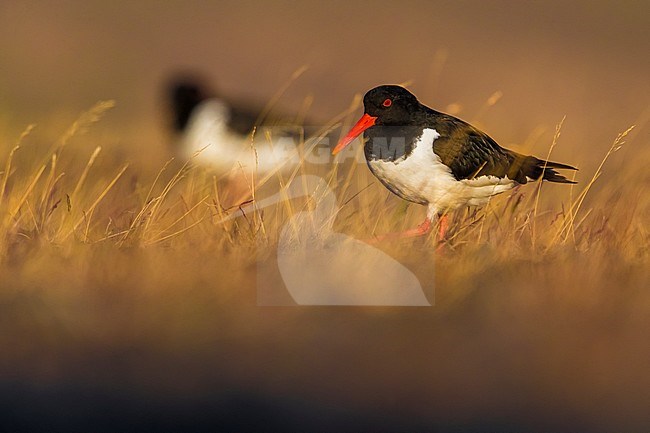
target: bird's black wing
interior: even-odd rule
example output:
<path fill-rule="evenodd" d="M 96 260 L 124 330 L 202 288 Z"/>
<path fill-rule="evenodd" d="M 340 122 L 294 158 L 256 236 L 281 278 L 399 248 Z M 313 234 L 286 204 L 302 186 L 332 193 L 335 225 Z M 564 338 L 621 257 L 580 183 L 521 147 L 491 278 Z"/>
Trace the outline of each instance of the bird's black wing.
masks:
<path fill-rule="evenodd" d="M 562 183 L 574 183 L 558 173 L 553 169 L 567 169 L 576 170 L 575 168 L 564 164 L 544 161 L 532 156 L 527 156 L 502 148 L 491 137 L 463 121 L 451 116 L 444 115 L 437 119 L 435 127 L 440 136 L 433 142 L 433 150 L 440 158 L 443 163 L 449 167 L 456 180 L 471 179 L 482 176 L 494 176 L 502 178 L 506 176 L 510 179 L 522 184 L 531 179 L 537 179 L 541 177 L 545 180 Z"/>
<path fill-rule="evenodd" d="M 302 126 L 297 120 L 295 114 L 293 117 L 283 113 L 270 112 L 260 119 L 261 108 L 255 109 L 250 106 L 230 102 L 229 106 L 230 110 L 230 116 L 228 124 L 229 128 L 241 135 L 247 135 L 251 133 L 254 127 L 259 127 L 272 128 L 276 136 L 279 135 L 299 138 L 304 135 Z"/>
<path fill-rule="evenodd" d="M 246 135 L 250 133 L 255 126 L 259 126 L 259 112 L 262 110 L 256 107 L 248 106 L 229 100 L 226 101 L 230 114 L 228 121 L 228 126 L 232 131 L 242 135 Z"/>

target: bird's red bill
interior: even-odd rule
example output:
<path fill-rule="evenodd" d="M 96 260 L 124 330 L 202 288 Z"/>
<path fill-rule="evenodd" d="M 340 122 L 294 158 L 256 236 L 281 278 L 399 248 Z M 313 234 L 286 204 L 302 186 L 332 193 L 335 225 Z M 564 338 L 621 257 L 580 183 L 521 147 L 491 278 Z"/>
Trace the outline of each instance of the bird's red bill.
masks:
<path fill-rule="evenodd" d="M 346 136 L 342 138 L 334 149 L 333 148 L 332 154 L 335 155 L 345 148 L 349 144 L 364 131 L 374 125 L 377 118 L 369 115 L 365 113 L 350 130 Z"/>

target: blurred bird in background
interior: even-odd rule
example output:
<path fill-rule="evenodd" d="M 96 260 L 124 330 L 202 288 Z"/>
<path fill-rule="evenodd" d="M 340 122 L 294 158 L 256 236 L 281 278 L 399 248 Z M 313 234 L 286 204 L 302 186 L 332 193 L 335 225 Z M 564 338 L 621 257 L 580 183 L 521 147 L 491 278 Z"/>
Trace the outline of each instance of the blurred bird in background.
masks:
<path fill-rule="evenodd" d="M 194 74 L 181 74 L 171 79 L 167 86 L 167 97 L 169 116 L 168 122 L 173 135 L 174 154 L 182 160 L 193 159 L 196 163 L 209 168 L 218 179 L 227 181 L 230 193 L 238 196 L 250 187 L 253 177 L 268 178 L 277 173 L 286 173 L 296 169 L 302 160 L 301 153 L 304 142 L 304 122 L 299 114 L 292 115 L 271 113 L 268 107 L 252 105 L 221 96 L 207 85 L 205 80 Z"/>

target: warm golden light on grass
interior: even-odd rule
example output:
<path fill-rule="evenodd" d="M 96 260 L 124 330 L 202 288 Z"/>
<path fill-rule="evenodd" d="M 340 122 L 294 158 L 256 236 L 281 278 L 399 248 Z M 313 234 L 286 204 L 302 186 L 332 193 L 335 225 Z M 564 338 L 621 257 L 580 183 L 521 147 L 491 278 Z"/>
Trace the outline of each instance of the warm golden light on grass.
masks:
<path fill-rule="evenodd" d="M 255 304 L 256 268 L 261 263 L 274 263 L 280 228 L 293 216 L 318 204 L 300 197 L 230 219 L 232 213 L 273 194 L 301 173 L 319 174 L 339 198 L 334 230 L 362 239 L 413 227 L 422 217 L 425 208 L 403 202 L 384 189 L 361 163 L 303 165 L 291 173 L 243 177 L 237 171 L 219 176 L 191 160 L 180 162 L 171 159 L 156 168 L 138 169 L 137 161 L 126 161 L 109 154 L 110 144 L 95 145 L 92 127 L 112 104 L 99 103 L 64 132 L 50 152 L 38 150 L 32 141 L 34 125 L 27 127 L 12 146 L 1 147 L 0 200 L 0 280 L 5 290 L 0 293 L 0 301 L 17 302 L 16 293 L 38 297 L 41 306 L 16 304 L 11 311 L 13 333 L 1 341 L 4 347 L 13 347 L 10 359 L 31 375 L 45 369 L 56 378 L 69 377 L 80 347 L 97 347 L 109 352 L 135 346 L 153 356 L 182 352 L 202 357 L 205 366 L 165 380 L 165 386 L 181 386 L 205 374 L 205 368 L 238 369 L 240 360 L 222 361 L 202 353 L 202 340 L 221 348 L 220 339 L 256 335 L 247 348 L 273 346 L 274 353 L 301 353 L 312 329 L 331 329 L 333 317 L 307 316 L 301 308 L 284 310 L 273 326 L 283 330 L 258 332 L 267 323 Z M 630 127 L 614 138 L 594 173 L 579 171 L 577 185 L 528 184 L 496 197 L 483 209 L 462 209 L 451 214 L 449 237 L 442 250 L 437 250 L 435 236 L 377 245 L 413 271 L 424 287 L 435 287 L 435 305 L 416 326 L 404 310 L 372 309 L 355 313 L 378 329 L 365 337 L 373 342 L 419 338 L 430 367 L 445 373 L 424 379 L 428 392 L 443 401 L 445 389 L 480 371 L 458 347 L 466 339 L 459 322 L 487 328 L 481 344 L 495 343 L 495 353 L 488 347 L 479 356 L 495 356 L 513 332 L 521 339 L 538 338 L 533 350 L 509 353 L 504 365 L 571 385 L 569 392 L 574 410 L 593 412 L 597 406 L 588 398 L 592 393 L 613 392 L 627 403 L 626 418 L 633 426 L 645 410 L 628 390 L 637 386 L 618 365 L 627 363 L 620 353 L 643 355 L 646 336 L 637 334 L 649 316 L 650 238 L 647 225 L 650 201 L 644 190 L 650 179 L 642 158 L 626 162 L 627 173 L 609 172 L 606 164 L 631 133 Z M 593 359 L 603 360 L 589 371 L 627 383 L 624 393 L 574 373 Z M 71 333 L 76 342 L 50 343 L 41 322 L 53 321 Z M 44 347 L 53 343 L 60 353 L 55 359 L 44 359 L 19 342 L 25 341 Z M 362 390 L 346 397 L 358 410 L 367 410 L 369 396 Z M 357 97 L 351 107 L 322 129 L 323 135 L 341 123 L 358 104 Z M 585 145 L 573 147 L 570 162 L 580 166 Z M 306 365 L 275 361 L 276 370 L 307 369 Z M 548 152 L 561 145 L 560 130 L 569 120 L 559 123 Z M 624 324 L 603 334 L 602 318 Z M 607 423 L 625 422 L 617 414 L 601 413 Z M 494 379 L 506 381 L 510 374 L 507 367 L 501 372 L 490 372 Z M 544 389 L 527 392 L 528 399 L 545 399 Z M 377 362 L 384 368 L 400 368 L 391 358 Z M 617 345 L 618 349 L 603 359 L 603 345 Z M 332 329 L 343 346 L 356 343 Z M 340 361 L 333 351 L 317 362 Z M 403 380 L 415 380 L 408 372 L 394 373 Z M 558 321 L 565 326 L 559 335 L 552 329 Z M 560 370 L 545 365 L 566 361 Z M 480 392 L 480 381 L 466 386 Z M 350 378 L 328 378 L 333 384 Z M 86 155 L 75 164 L 71 163 L 74 156 Z M 581 342 L 582 351 L 575 352 L 576 341 Z M 156 370 L 139 372 L 146 378 Z"/>
<path fill-rule="evenodd" d="M 201 232 L 215 255 L 228 254 L 223 248 L 224 242 L 235 248 L 244 244 L 248 246 L 261 235 L 271 245 L 280 226 L 303 206 L 286 200 L 275 208 L 223 222 L 224 218 L 246 203 L 254 202 L 262 187 L 287 185 L 299 172 L 306 173 L 305 165 L 284 176 L 277 172 L 261 178 L 244 178 L 246 193 L 239 197 L 229 197 L 230 205 L 224 208 L 224 195 L 228 196 L 228 186 L 219 179 L 236 177 L 238 167 L 233 167 L 233 174 L 218 176 L 188 160 L 179 168 L 174 168 L 170 159 L 151 180 L 129 172 L 128 161 L 121 161 L 118 166 L 98 163 L 98 156 L 104 151 L 100 145 L 91 153 L 85 167 L 65 166 L 66 154 L 63 150 L 73 137 L 92 126 L 115 103 L 99 102 L 66 130 L 49 152 L 39 155 L 28 143 L 34 125 L 28 126 L 5 156 L 5 168 L 0 177 L 0 203 L 2 207 L 1 258 L 11 255 L 17 244 L 38 242 L 39 248 L 34 253 L 53 246 L 64 247 L 72 254 L 78 245 L 103 243 L 114 246 L 116 255 L 126 245 L 147 248 L 162 244 L 184 249 Z M 610 176 L 606 186 L 592 192 L 602 175 L 604 166 L 609 157 L 624 144 L 624 140 L 634 127 L 630 127 L 616 137 L 593 175 L 580 173 L 580 183 L 574 187 L 536 184 L 524 186 L 495 199 L 484 209 L 455 212 L 446 251 L 459 262 L 470 251 L 485 247 L 539 257 L 567 247 L 576 251 L 617 250 L 631 260 L 647 260 L 647 241 L 643 230 L 613 230 L 622 218 L 632 227 L 641 227 L 642 213 L 649 204 L 632 197 L 639 191 L 632 185 L 624 185 L 622 177 Z M 420 207 L 401 203 L 374 185 L 376 184 L 359 164 L 331 165 L 315 168 L 339 194 L 341 207 L 336 226 L 356 237 L 404 229 Z M 435 240 L 433 236 L 427 241 L 406 241 L 384 247 L 424 250 L 427 254 Z M 45 161 L 30 168 L 15 165 L 14 158 L 18 152 L 31 152 L 33 161 Z M 598 196 L 614 188 L 620 189 L 618 200 L 601 209 L 595 204 L 605 202 Z M 512 258 L 512 253 L 484 256 L 487 261 L 506 262 Z M 548 152 L 548 158 L 559 140 L 563 119 L 558 126 Z M 125 185 L 127 176 L 137 176 L 139 181 L 129 186 Z M 633 161 L 630 171 L 643 171 L 643 166 Z M 634 208 L 622 209 L 626 202 L 637 203 Z M 590 207 L 584 208 L 589 194 L 596 196 L 591 198 Z M 113 191 L 118 184 L 123 185 L 119 192 Z M 325 133 L 333 127 L 327 126 L 321 131 Z M 608 230 L 608 237 L 598 236 Z"/>

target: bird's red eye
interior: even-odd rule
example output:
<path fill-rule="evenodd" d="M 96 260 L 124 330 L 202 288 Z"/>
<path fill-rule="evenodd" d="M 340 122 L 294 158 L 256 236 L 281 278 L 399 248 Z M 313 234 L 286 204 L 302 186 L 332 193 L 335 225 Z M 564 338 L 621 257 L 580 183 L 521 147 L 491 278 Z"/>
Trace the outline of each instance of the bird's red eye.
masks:
<path fill-rule="evenodd" d="M 390 99 L 385 99 L 382 104 L 385 107 L 390 107 L 392 104 L 392 100 Z"/>

